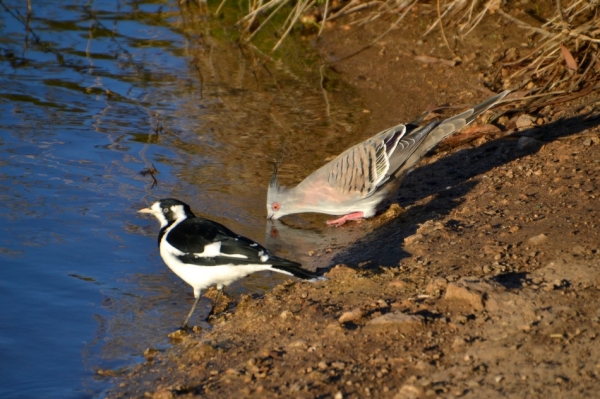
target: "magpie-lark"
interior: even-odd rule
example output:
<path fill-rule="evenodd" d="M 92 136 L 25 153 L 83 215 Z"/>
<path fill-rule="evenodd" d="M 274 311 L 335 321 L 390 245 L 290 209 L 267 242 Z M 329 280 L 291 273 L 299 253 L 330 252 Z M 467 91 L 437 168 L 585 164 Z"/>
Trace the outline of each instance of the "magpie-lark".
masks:
<path fill-rule="evenodd" d="M 169 198 L 157 201 L 148 208 L 141 209 L 137 212 L 152 214 L 159 220 L 161 227 L 158 237 L 158 245 L 161 256 L 168 267 L 183 280 L 193 287 L 195 300 L 181 328 L 186 328 L 200 298 L 201 290 L 216 283 L 218 295 L 208 316 L 212 315 L 222 294 L 223 287 L 254 272 L 268 270 L 309 280 L 325 279 L 311 272 L 301 268 L 299 263 L 274 256 L 266 249 L 257 243 L 245 237 L 238 235 L 219 223 L 195 216 L 188 205 L 178 200 Z"/>

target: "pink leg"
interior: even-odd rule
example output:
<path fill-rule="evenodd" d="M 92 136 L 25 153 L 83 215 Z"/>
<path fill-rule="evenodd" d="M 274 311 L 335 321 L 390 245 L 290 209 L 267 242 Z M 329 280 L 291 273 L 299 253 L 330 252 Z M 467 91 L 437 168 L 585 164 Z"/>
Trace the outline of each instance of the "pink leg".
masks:
<path fill-rule="evenodd" d="M 334 220 L 330 220 L 325 223 L 328 225 L 334 225 L 334 227 L 339 227 L 343 225 L 346 221 L 354 220 L 358 220 L 364 218 L 364 213 L 362 212 L 355 212 L 346 215 Z"/>

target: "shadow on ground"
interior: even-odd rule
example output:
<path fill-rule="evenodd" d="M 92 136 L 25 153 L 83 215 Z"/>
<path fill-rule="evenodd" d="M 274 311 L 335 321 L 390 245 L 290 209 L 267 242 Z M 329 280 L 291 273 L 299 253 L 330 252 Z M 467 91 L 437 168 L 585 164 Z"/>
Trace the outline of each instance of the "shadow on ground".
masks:
<path fill-rule="evenodd" d="M 397 266 L 404 258 L 412 256 L 402 248 L 405 238 L 414 234 L 419 224 L 448 214 L 463 201 L 463 197 L 479 184 L 481 176 L 493 169 L 537 152 L 547 143 L 578 134 L 600 124 L 600 116 L 587 114 L 559 120 L 540 127 L 530 129 L 494 140 L 477 147 L 460 150 L 451 155 L 417 168 L 404 178 L 398 191 L 397 202 L 404 207 L 411 205 L 430 196 L 435 196 L 432 200 L 423 205 L 412 206 L 399 217 L 377 228 L 333 257 L 332 264 L 346 264 L 353 267 L 367 263 L 362 267 Z M 517 141 L 519 137 L 529 137 L 538 140 L 525 150 L 518 150 Z"/>

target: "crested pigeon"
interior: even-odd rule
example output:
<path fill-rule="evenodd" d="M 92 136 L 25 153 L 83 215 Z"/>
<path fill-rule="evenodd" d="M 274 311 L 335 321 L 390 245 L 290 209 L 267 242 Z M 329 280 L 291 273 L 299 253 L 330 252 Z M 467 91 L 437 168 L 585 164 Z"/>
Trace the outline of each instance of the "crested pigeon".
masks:
<path fill-rule="evenodd" d="M 470 123 L 478 116 L 501 101 L 511 91 L 503 91 L 468 110 L 440 122 L 436 119 L 422 126 L 418 126 L 425 114 L 410 124 L 401 124 L 383 131 L 368 139 L 350 148 L 311 174 L 295 187 L 286 189 L 278 184 L 276 167 L 268 189 L 267 202 L 268 219 L 277 219 L 290 214 L 311 212 L 345 216 L 326 222 L 330 225 L 340 226 L 349 220 L 355 220 L 372 217 L 376 212 L 376 207 L 389 194 L 391 182 L 408 173 L 423 156 L 445 138 Z"/>

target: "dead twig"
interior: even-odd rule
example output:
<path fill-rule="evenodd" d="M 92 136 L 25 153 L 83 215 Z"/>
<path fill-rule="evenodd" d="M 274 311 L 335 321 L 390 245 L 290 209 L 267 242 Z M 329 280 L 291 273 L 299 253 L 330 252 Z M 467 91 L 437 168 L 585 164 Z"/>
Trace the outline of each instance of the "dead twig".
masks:
<path fill-rule="evenodd" d="M 326 0 L 325 5 L 325 7 L 323 15 L 323 19 L 322 19 L 320 28 L 318 34 L 318 36 L 320 36 L 327 21 L 327 17 L 329 4 L 329 0 Z"/>
<path fill-rule="evenodd" d="M 153 182 L 150 188 L 152 189 L 158 185 L 158 182 L 155 176 L 155 175 L 159 173 L 158 171 L 152 163 L 151 167 L 147 167 L 140 171 L 140 175 L 144 176 L 150 175 L 153 181 Z"/>
<path fill-rule="evenodd" d="M 543 29 L 535 27 L 520 20 L 512 16 L 501 9 L 499 9 L 498 12 L 501 15 L 512 22 L 514 22 L 517 26 L 521 28 L 528 29 L 537 33 L 541 34 L 545 36 L 551 35 L 551 33 Z"/>
<path fill-rule="evenodd" d="M 285 32 L 281 37 L 272 50 L 272 52 L 276 51 L 277 49 L 290 32 L 297 20 L 301 17 L 304 12 L 314 4 L 315 4 L 316 0 L 308 1 L 310 0 L 304 0 L 306 1 L 301 1 L 297 3 L 296 7 L 296 11 L 291 19 L 288 25 L 288 27 Z M 289 14 L 292 15 L 292 13 Z"/>
<path fill-rule="evenodd" d="M 440 22 L 440 28 L 443 39 L 450 52 L 452 53 L 455 58 L 456 54 L 450 46 L 446 37 L 443 25 L 443 21 L 441 20 L 440 1 L 441 0 L 437 0 L 437 8 L 438 18 Z"/>

